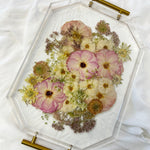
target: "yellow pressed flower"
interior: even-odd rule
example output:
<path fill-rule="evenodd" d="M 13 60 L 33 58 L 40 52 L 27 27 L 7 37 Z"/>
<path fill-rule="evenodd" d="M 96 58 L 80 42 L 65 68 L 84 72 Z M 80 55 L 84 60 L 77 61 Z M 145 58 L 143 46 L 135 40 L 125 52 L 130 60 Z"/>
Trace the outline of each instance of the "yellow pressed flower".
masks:
<path fill-rule="evenodd" d="M 24 88 L 19 90 L 21 94 L 22 93 L 23 94 L 22 99 L 25 103 L 30 104 L 31 104 L 35 103 L 36 97 L 36 96 L 38 93 L 36 89 L 33 89 L 35 88 L 31 85 L 27 85 L 26 87 L 22 87 Z"/>
<path fill-rule="evenodd" d="M 118 54 L 120 61 L 121 59 L 124 63 L 125 62 L 129 60 L 131 60 L 130 56 L 129 56 L 131 52 L 130 48 L 130 44 L 129 47 L 127 44 L 123 43 L 122 44 L 120 48 L 116 50 L 117 55 Z"/>
<path fill-rule="evenodd" d="M 25 81 L 30 84 L 34 86 L 35 85 L 39 82 L 41 82 L 43 79 L 38 76 L 36 76 L 32 74 L 30 74 L 29 77 L 26 78 Z"/>
<path fill-rule="evenodd" d="M 105 39 L 103 40 L 99 40 L 97 43 L 96 50 L 98 51 L 102 49 L 104 49 L 113 50 L 114 44 L 112 40 L 109 40 Z"/>
<path fill-rule="evenodd" d="M 92 40 L 88 38 L 84 38 L 81 43 L 81 49 L 84 50 L 88 50 L 92 52 L 95 52 L 95 44 L 96 43 L 92 42 Z"/>

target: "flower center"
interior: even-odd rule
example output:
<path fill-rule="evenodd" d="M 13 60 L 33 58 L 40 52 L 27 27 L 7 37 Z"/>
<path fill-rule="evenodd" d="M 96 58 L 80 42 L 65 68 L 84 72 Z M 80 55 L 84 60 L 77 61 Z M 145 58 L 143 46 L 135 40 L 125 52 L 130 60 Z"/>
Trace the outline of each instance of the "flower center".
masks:
<path fill-rule="evenodd" d="M 104 83 L 103 86 L 104 88 L 108 88 L 108 84 L 106 83 Z"/>
<path fill-rule="evenodd" d="M 87 44 L 86 43 L 85 48 L 89 48 L 89 44 Z"/>
<path fill-rule="evenodd" d="M 103 106 L 102 102 L 97 99 L 93 99 L 88 105 L 87 107 L 90 113 L 94 114 L 95 115 L 101 112 L 103 108 Z"/>
<path fill-rule="evenodd" d="M 109 67 L 109 62 L 108 64 L 107 62 L 103 64 L 103 67 L 106 69 L 110 68 Z"/>
<path fill-rule="evenodd" d="M 51 97 L 53 94 L 53 92 L 51 91 L 46 91 L 46 95 L 47 97 Z"/>
<path fill-rule="evenodd" d="M 103 98 L 103 94 L 100 93 L 100 92 L 96 95 L 99 99 Z"/>
<path fill-rule="evenodd" d="M 72 75 L 72 78 L 75 79 L 76 77 L 76 75 Z"/>
<path fill-rule="evenodd" d="M 102 48 L 107 49 L 108 49 L 108 47 L 106 45 Z"/>
<path fill-rule="evenodd" d="M 68 88 L 71 92 L 73 89 L 73 87 L 69 86 L 68 87 Z"/>
<path fill-rule="evenodd" d="M 65 74 L 65 70 L 63 69 L 61 69 L 61 74 Z"/>
<path fill-rule="evenodd" d="M 36 84 L 36 79 L 34 78 L 30 78 L 29 82 L 34 85 Z"/>
<path fill-rule="evenodd" d="M 81 68 L 85 68 L 86 66 L 87 65 L 83 62 L 81 62 L 80 65 Z"/>
<path fill-rule="evenodd" d="M 89 83 L 87 86 L 88 89 L 91 89 L 92 87 L 91 83 L 90 85 Z"/>
<path fill-rule="evenodd" d="M 67 99 L 65 103 L 68 104 L 69 104 L 69 101 Z"/>

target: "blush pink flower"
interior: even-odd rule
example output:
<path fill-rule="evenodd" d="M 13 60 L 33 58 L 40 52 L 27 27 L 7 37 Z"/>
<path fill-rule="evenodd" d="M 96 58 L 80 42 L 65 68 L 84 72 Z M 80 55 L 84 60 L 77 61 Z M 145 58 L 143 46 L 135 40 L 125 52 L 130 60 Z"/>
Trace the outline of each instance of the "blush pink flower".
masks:
<path fill-rule="evenodd" d="M 98 67 L 97 60 L 94 53 L 86 50 L 78 50 L 80 51 L 76 51 L 72 53 L 71 54 L 67 60 L 67 67 L 70 72 L 74 72 L 74 71 L 79 73 L 80 77 L 81 80 L 90 79 L 96 72 Z"/>
<path fill-rule="evenodd" d="M 106 111 L 110 109 L 114 104 L 116 100 L 117 95 L 115 89 L 116 88 L 112 88 L 113 89 L 108 92 L 109 93 L 104 93 L 98 92 L 96 96 L 97 96 L 98 99 L 102 102 L 103 106 L 103 110 L 101 111 Z"/>
<path fill-rule="evenodd" d="M 85 101 L 88 105 L 93 99 L 97 99 L 102 103 L 103 107 L 102 111 L 106 111 L 110 109 L 114 104 L 116 102 L 117 94 L 114 86 L 112 84 L 110 88 L 109 86 L 108 84 L 108 87 L 105 86 L 107 86 L 105 83 L 104 87 L 102 88 L 103 87 L 99 87 L 99 81 L 98 84 L 97 82 L 98 86 L 95 91 L 95 95 L 92 95 L 85 100 Z M 109 88 L 106 92 L 106 89 L 105 92 L 103 88 L 107 88 Z"/>
<path fill-rule="evenodd" d="M 59 82 L 56 82 L 54 83 L 50 81 L 52 80 L 48 79 L 43 81 L 42 82 L 37 84 L 35 87 L 37 89 L 38 95 L 36 96 L 36 100 L 34 104 L 32 105 L 35 106 L 37 108 L 42 110 L 43 112 L 48 113 L 52 113 L 56 111 L 57 110 L 58 110 L 62 107 L 63 103 L 66 99 L 66 97 L 64 93 L 63 92 L 63 84 Z"/>
<path fill-rule="evenodd" d="M 100 77 L 104 77 L 106 78 L 113 79 L 111 78 L 115 75 L 121 75 L 124 70 L 123 65 L 124 64 L 120 61 L 119 60 L 118 55 L 113 51 L 108 50 L 104 49 L 96 53 L 96 55 L 98 62 L 99 67 L 97 75 Z"/>
<path fill-rule="evenodd" d="M 64 35 L 74 36 L 76 38 L 90 37 L 92 36 L 92 32 L 90 27 L 86 26 L 83 22 L 76 20 L 72 21 L 70 21 L 65 23 L 61 28 L 61 34 Z"/>

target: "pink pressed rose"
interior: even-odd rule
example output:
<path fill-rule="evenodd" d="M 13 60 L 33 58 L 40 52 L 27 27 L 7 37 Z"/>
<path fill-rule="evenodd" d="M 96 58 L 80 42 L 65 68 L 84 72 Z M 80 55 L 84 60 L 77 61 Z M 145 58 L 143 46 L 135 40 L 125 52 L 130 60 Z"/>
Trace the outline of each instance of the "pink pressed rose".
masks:
<path fill-rule="evenodd" d="M 118 55 L 113 51 L 108 50 L 104 49 L 99 51 L 96 53 L 96 55 L 98 62 L 99 67 L 98 72 L 98 76 L 100 77 L 104 77 L 106 78 L 113 79 L 111 78 L 115 75 L 121 75 L 124 70 L 123 67 L 123 63 L 120 61 L 119 60 Z"/>
<path fill-rule="evenodd" d="M 76 21 L 70 21 L 65 23 L 61 28 L 61 33 L 62 35 L 77 36 L 79 39 L 80 37 L 78 36 L 86 37 L 90 37 L 92 36 L 92 32 L 90 27 L 86 26 L 83 22 L 75 20 Z"/>
<path fill-rule="evenodd" d="M 91 52 L 86 50 L 78 50 L 80 51 L 76 51 L 72 53 L 71 54 L 67 61 L 67 67 L 70 72 L 75 71 L 79 73 L 80 74 L 80 78 L 81 80 L 88 79 L 89 79 L 95 74 L 98 67 L 97 60 L 94 53 Z"/>
<path fill-rule="evenodd" d="M 37 108 L 41 109 L 43 112 L 48 113 L 52 113 L 61 108 L 63 103 L 66 99 L 66 97 L 64 93 L 63 92 L 63 84 L 58 82 L 52 83 L 50 79 L 49 79 L 42 81 L 43 82 L 37 84 L 35 87 L 37 90 L 38 91 L 38 95 L 36 97 L 36 102 L 32 105 L 35 106 Z"/>

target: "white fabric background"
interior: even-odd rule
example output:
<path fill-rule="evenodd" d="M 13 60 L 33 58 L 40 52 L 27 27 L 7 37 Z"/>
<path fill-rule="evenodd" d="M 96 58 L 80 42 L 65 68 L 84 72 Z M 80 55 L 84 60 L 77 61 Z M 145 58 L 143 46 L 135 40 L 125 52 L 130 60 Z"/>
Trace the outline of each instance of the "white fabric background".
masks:
<path fill-rule="evenodd" d="M 31 43 L 48 7 L 50 2 L 55 1 L 53 0 L 0 0 L 0 150 L 28 150 L 33 149 L 20 144 L 21 140 L 24 138 L 31 139 L 24 132 L 19 129 L 15 121 L 15 118 L 12 114 L 12 108 L 9 102 L 6 97 L 11 84 L 14 79 Z M 150 73 L 150 43 L 149 45 L 150 39 L 150 0 L 108 0 L 108 1 L 120 6 L 130 11 L 131 13 L 130 18 L 139 36 L 136 35 L 142 46 L 145 51 L 145 55 L 138 73 L 135 80 L 130 101 L 128 105 L 121 129 L 119 136 L 116 142 L 105 147 L 101 150 L 133 150 L 131 149 L 140 150 L 150 150 L 150 95 L 149 91 L 150 87 L 150 79 L 149 81 Z M 57 146 L 50 144 L 48 147 L 60 150 Z"/>

